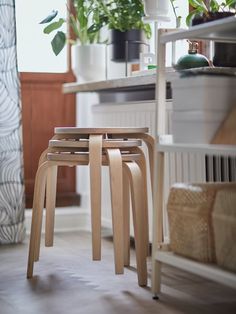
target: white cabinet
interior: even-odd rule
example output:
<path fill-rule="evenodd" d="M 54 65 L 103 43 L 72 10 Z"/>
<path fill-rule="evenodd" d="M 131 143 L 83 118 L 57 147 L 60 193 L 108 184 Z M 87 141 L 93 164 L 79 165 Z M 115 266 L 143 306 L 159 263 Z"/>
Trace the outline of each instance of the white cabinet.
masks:
<path fill-rule="evenodd" d="M 195 40 L 202 39 L 226 42 L 236 42 L 236 17 L 228 18 L 196 26 L 184 31 L 183 30 L 175 31 L 159 30 L 158 35 L 158 65 L 156 95 L 157 104 L 156 113 L 156 118 L 157 142 L 157 158 L 155 164 L 154 201 L 153 224 L 152 259 L 152 291 L 155 296 L 160 292 L 161 284 L 161 264 L 165 263 L 190 272 L 200 275 L 209 279 L 217 281 L 232 287 L 236 288 L 236 275 L 218 268 L 217 266 L 212 266 L 192 261 L 174 254 L 168 250 L 168 246 L 165 242 L 168 226 L 166 222 L 166 209 L 164 203 L 166 193 L 165 188 L 166 170 L 170 165 L 169 160 L 167 165 L 166 155 L 174 153 L 179 154 L 186 153 L 192 155 L 204 155 L 236 156 L 236 146 L 211 145 L 173 144 L 170 137 L 164 136 L 165 130 L 165 99 L 164 88 L 166 80 L 165 63 L 165 47 L 166 43 L 183 39 L 190 39 Z"/>

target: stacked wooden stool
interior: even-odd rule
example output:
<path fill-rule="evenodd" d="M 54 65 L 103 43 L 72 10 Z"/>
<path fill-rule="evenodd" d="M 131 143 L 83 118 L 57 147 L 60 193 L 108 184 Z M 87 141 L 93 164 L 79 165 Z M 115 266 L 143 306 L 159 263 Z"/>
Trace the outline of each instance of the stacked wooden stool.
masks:
<path fill-rule="evenodd" d="M 146 259 L 149 244 L 148 235 L 147 177 L 145 156 L 141 148 L 142 142 L 146 143 L 149 153 L 150 173 L 153 174 L 153 164 L 154 140 L 148 133 L 148 128 L 79 128 L 71 127 L 67 128 L 55 128 L 55 135 L 49 142 L 49 146 L 42 154 L 39 161 L 39 166 L 36 174 L 35 183 L 29 252 L 27 278 L 32 278 L 34 262 L 39 259 L 42 222 L 44 202 L 46 194 L 46 217 L 45 246 L 53 246 L 54 223 L 56 192 L 57 170 L 58 166 L 66 166 L 89 165 L 90 173 L 91 218 L 92 226 L 92 240 L 93 260 L 101 260 L 101 166 L 106 164 L 109 168 L 112 210 L 113 240 L 114 246 L 115 274 L 122 274 L 125 266 L 129 266 L 129 245 L 130 241 L 129 224 L 129 217 L 130 195 L 133 215 L 138 280 L 139 286 L 145 286 L 147 282 L 147 272 Z"/>

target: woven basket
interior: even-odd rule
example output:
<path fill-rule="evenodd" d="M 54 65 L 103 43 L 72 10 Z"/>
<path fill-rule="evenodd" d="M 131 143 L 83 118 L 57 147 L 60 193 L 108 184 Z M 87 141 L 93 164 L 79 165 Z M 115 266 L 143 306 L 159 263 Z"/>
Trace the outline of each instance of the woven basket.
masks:
<path fill-rule="evenodd" d="M 216 261 L 214 243 L 214 236 L 212 222 L 212 214 L 216 193 L 218 190 L 228 188 L 230 184 L 226 183 L 207 183 L 203 184 L 175 184 L 171 189 L 168 200 L 167 208 L 169 221 L 170 235 L 170 246 L 172 251 L 183 256 L 202 262 L 212 263 Z"/>
<path fill-rule="evenodd" d="M 215 241 L 216 259 L 218 265 L 226 269 L 236 272 L 236 189 L 232 189 L 234 190 L 219 191 L 216 196 L 215 203 L 212 216 L 213 216 L 213 224 Z"/>

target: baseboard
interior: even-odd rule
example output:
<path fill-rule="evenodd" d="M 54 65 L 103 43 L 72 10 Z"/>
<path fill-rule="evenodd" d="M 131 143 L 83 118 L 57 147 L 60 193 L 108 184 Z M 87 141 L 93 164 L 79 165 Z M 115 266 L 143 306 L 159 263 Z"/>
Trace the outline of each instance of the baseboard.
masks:
<path fill-rule="evenodd" d="M 57 193 L 56 202 L 56 206 L 59 207 L 80 206 L 81 204 L 81 195 L 75 192 L 68 192 L 66 193 Z M 33 194 L 31 194 L 27 193 L 25 203 L 26 201 L 26 208 L 31 208 L 33 203 Z"/>
<path fill-rule="evenodd" d="M 112 220 L 107 218 L 102 217 L 102 226 L 105 228 L 112 229 Z"/>
<path fill-rule="evenodd" d="M 90 216 L 87 210 L 86 209 L 82 209 L 76 206 L 74 206 L 69 207 L 62 207 L 56 208 L 55 219 L 55 232 L 67 232 L 81 230 L 90 230 L 90 224 L 91 226 L 90 220 Z M 26 209 L 25 214 L 25 218 L 26 234 L 30 234 L 32 211 L 31 209 Z M 42 231 L 43 234 L 45 230 L 44 224 L 45 220 L 44 216 Z M 44 213 L 45 215 L 45 210 Z"/>
<path fill-rule="evenodd" d="M 91 216 L 89 211 L 78 207 L 74 207 L 67 207 L 61 208 L 63 207 L 56 208 L 55 219 L 55 232 L 71 232 L 80 230 L 91 231 Z M 109 219 L 102 217 L 102 230 L 103 236 L 112 235 L 112 223 L 111 219 Z M 31 226 L 32 210 L 30 209 L 26 209 L 25 214 L 25 220 L 26 234 L 29 235 Z M 44 212 L 44 216 L 42 229 L 42 233 L 45 234 L 45 210 Z M 130 233 L 131 239 L 133 238 L 133 231 L 131 227 L 131 235 Z"/>

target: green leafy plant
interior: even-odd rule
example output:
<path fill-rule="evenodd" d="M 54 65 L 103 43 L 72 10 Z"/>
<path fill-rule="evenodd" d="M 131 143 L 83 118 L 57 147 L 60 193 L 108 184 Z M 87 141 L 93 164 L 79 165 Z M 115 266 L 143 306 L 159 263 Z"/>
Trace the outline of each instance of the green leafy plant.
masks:
<path fill-rule="evenodd" d="M 144 8 L 142 0 L 102 0 L 104 1 L 99 1 L 99 5 L 100 17 L 96 23 L 94 23 L 89 31 L 96 31 L 100 28 L 102 24 L 106 24 L 108 27 L 108 29 L 118 30 L 122 32 L 127 31 L 133 29 L 138 29 L 143 30 L 147 38 L 151 38 L 151 30 L 150 25 L 143 22 L 144 12 Z"/>
<path fill-rule="evenodd" d="M 220 3 L 216 0 L 205 1 L 203 0 L 188 0 L 189 4 L 193 7 L 193 9 L 189 14 L 186 19 L 186 25 L 190 25 L 192 20 L 195 16 L 202 15 L 204 15 L 203 14 L 207 16 L 211 13 L 220 12 L 233 12 L 235 13 L 236 0 L 226 0 Z"/>
<path fill-rule="evenodd" d="M 57 17 L 58 11 L 55 10 L 39 23 L 42 24 L 48 24 L 43 31 L 45 34 L 49 34 L 55 31 L 57 31 L 51 42 L 52 49 L 55 55 L 58 55 L 64 47 L 66 43 L 67 39 L 72 43 L 79 41 L 82 45 L 96 43 L 100 43 L 100 30 L 104 25 L 103 21 L 100 21 L 100 2 L 104 2 L 101 0 L 71 0 L 70 6 L 68 8 L 68 22 L 66 19 L 60 18 L 57 21 L 53 20 Z M 66 32 L 59 30 L 65 22 L 70 24 L 72 31 L 72 36 L 67 38 Z M 100 26 L 96 28 L 97 29 L 90 27 L 95 23 Z M 73 40 L 70 38 L 74 38 Z"/>

